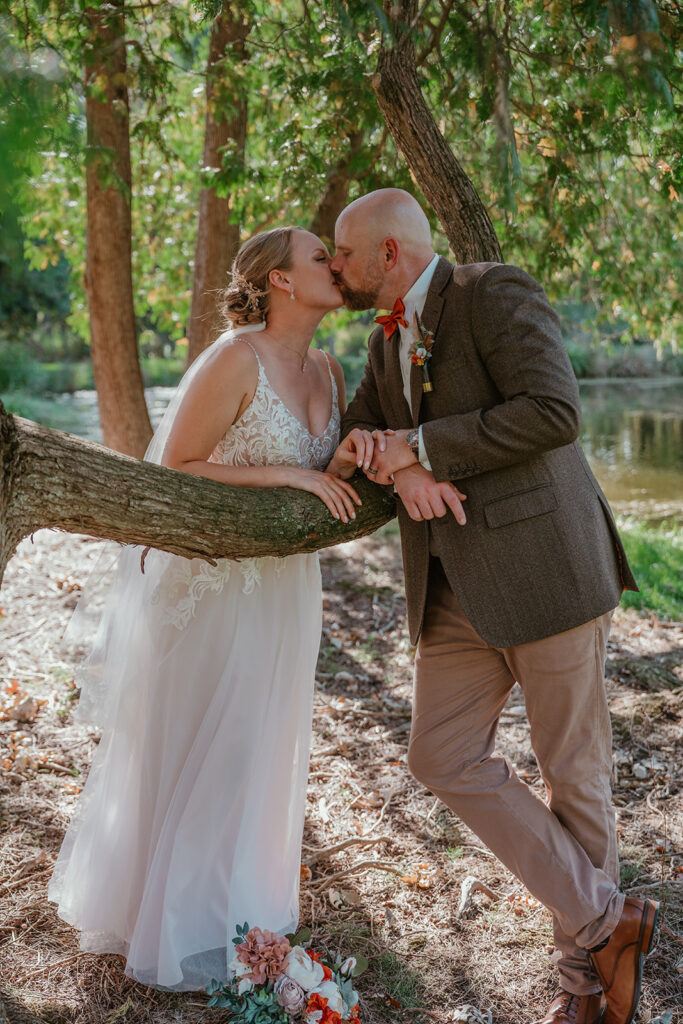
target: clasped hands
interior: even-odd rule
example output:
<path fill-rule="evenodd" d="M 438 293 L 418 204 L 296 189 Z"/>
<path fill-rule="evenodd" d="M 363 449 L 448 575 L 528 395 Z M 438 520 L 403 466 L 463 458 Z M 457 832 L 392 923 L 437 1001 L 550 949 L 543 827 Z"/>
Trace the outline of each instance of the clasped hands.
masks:
<path fill-rule="evenodd" d="M 356 428 L 349 433 L 335 453 L 335 460 L 353 473 L 356 468 L 362 469 L 369 480 L 381 485 L 393 485 L 411 519 L 419 521 L 445 516 L 450 510 L 459 524 L 464 526 L 466 519 L 462 504 L 466 497 L 451 482 L 437 482 L 432 472 L 421 465 L 406 440 L 408 430 L 380 430 L 370 431 Z"/>

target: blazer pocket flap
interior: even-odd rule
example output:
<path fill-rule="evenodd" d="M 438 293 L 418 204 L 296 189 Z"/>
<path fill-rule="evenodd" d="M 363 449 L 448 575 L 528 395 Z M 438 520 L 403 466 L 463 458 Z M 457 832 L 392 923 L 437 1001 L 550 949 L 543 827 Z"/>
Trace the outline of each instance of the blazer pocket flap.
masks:
<path fill-rule="evenodd" d="M 502 527 L 511 523 L 538 516 L 557 509 L 558 503 L 554 490 L 551 486 L 543 486 L 489 502 L 484 509 L 485 518 L 488 526 L 492 528 Z"/>

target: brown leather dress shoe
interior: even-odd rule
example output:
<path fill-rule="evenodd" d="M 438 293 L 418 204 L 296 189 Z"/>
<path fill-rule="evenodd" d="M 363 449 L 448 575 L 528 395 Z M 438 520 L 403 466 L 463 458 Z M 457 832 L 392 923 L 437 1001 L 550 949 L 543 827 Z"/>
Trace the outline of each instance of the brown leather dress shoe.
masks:
<path fill-rule="evenodd" d="M 581 995 L 573 994 L 558 988 L 545 1017 L 535 1024 L 600 1024 L 603 1018 L 604 1001 L 601 994 Z"/>
<path fill-rule="evenodd" d="M 650 900 L 626 897 L 622 916 L 604 947 L 590 952 L 590 958 L 600 979 L 606 1001 L 604 1024 L 631 1024 L 637 1007 L 640 996 L 644 960 L 651 946 L 659 911 L 659 903 Z"/>

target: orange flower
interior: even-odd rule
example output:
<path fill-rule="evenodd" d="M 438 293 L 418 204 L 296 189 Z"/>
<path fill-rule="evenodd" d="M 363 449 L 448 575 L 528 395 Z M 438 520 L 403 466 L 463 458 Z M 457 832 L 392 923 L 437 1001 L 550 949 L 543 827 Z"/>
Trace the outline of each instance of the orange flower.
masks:
<path fill-rule="evenodd" d="M 320 955 L 314 951 L 310 949 L 306 951 L 311 959 L 320 964 L 323 969 L 324 975 L 324 980 L 331 980 L 333 976 L 331 969 L 324 964 L 321 959 Z"/>
<path fill-rule="evenodd" d="M 319 1024 L 342 1024 L 342 1019 L 340 1014 L 334 1011 L 329 1008 L 327 999 L 318 993 L 313 993 L 310 997 L 306 1009 L 306 1013 L 314 1013 L 321 1012 L 322 1016 L 318 1018 Z"/>

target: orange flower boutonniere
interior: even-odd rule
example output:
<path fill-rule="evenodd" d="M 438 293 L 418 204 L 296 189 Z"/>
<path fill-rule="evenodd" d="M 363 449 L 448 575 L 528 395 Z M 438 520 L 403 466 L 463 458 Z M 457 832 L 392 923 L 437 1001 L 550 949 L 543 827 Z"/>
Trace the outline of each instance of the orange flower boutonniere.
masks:
<path fill-rule="evenodd" d="M 416 312 L 415 317 L 420 338 L 414 342 L 409 351 L 410 358 L 412 363 L 422 367 L 423 379 L 423 392 L 428 393 L 433 391 L 433 385 L 430 374 L 428 364 L 432 357 L 433 334 L 425 329 L 418 314 Z"/>

